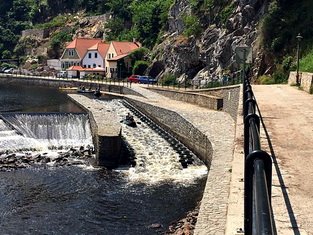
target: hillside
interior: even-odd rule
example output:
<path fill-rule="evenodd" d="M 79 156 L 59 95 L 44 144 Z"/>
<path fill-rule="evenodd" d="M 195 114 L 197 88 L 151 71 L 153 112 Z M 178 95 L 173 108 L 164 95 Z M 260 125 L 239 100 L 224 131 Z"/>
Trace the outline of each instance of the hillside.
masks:
<path fill-rule="evenodd" d="M 264 80 L 275 82 L 283 82 L 286 78 L 290 69 L 295 69 L 296 53 L 296 36 L 299 32 L 303 37 L 301 44 L 301 55 L 311 55 L 310 49 L 313 42 L 311 38 L 313 27 L 311 9 L 313 9 L 313 3 L 308 0 L 301 0 L 296 2 L 289 0 L 158 0 L 145 0 L 141 1 L 131 0 L 77 0 L 69 2 L 64 0 L 13 0 L 0 3 L 0 28 L 3 33 L 0 36 L 0 55 L 3 59 L 16 58 L 44 63 L 46 59 L 58 58 L 67 42 L 78 36 L 91 37 L 103 37 L 106 41 L 115 40 L 126 40 L 130 41 L 135 38 L 151 51 L 145 58 L 151 64 L 147 72 L 151 75 L 163 78 L 170 76 L 177 78 L 181 83 L 186 80 L 204 86 L 211 81 L 216 79 L 222 74 L 234 75 L 239 68 L 234 62 L 234 47 L 243 44 L 253 47 L 254 62 L 249 71 L 254 78 L 263 76 Z M 21 33 L 26 29 L 45 30 L 47 36 L 40 38 Z M 112 17 L 94 21 L 89 16 L 106 14 L 109 11 Z M 299 63 L 307 70 L 311 70 L 309 59 L 304 60 Z M 270 79 L 264 79 L 265 74 Z"/>

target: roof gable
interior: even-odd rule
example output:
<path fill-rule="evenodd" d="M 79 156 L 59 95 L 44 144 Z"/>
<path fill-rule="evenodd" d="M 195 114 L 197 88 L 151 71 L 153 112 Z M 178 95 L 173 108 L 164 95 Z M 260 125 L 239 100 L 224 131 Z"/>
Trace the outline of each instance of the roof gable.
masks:
<path fill-rule="evenodd" d="M 119 55 L 126 54 L 130 52 L 135 50 L 140 47 L 140 43 L 127 42 L 123 42 L 113 41 L 111 42 L 118 56 Z"/>
<path fill-rule="evenodd" d="M 84 55 L 88 49 L 96 44 L 101 42 L 101 39 L 99 38 L 77 38 L 71 42 L 66 48 L 67 49 L 76 49 L 77 52 L 80 58 L 83 58 Z"/>
<path fill-rule="evenodd" d="M 102 43 L 98 43 L 89 48 L 88 50 L 97 50 L 100 54 L 103 57 L 101 58 L 105 58 L 110 45 L 110 43 L 106 43 L 100 42 Z"/>

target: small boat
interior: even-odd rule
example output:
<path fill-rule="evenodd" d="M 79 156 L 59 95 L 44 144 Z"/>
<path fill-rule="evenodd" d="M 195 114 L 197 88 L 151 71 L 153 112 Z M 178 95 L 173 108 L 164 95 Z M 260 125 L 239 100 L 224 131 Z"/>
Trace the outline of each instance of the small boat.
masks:
<path fill-rule="evenodd" d="M 125 124 L 131 127 L 137 127 L 137 125 L 135 121 L 133 120 L 128 120 L 124 119 L 123 122 Z"/>
<path fill-rule="evenodd" d="M 78 88 L 77 91 L 79 93 L 94 93 L 94 91 L 93 90 L 89 90 Z"/>
<path fill-rule="evenodd" d="M 59 90 L 77 90 L 77 87 L 59 87 Z"/>

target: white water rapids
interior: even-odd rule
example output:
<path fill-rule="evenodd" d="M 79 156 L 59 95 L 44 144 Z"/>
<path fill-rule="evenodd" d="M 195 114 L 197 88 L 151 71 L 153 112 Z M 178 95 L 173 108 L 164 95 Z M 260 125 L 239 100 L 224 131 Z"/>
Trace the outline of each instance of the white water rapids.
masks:
<path fill-rule="evenodd" d="M 123 120 L 129 111 L 134 117 L 137 122 L 137 127 L 135 128 L 122 124 L 122 134 L 123 136 L 135 151 L 136 162 L 136 166 L 131 168 L 127 171 L 121 170 L 127 174 L 131 182 L 140 182 L 144 181 L 145 183 L 156 184 L 162 181 L 173 181 L 188 184 L 193 182 L 199 178 L 203 178 L 207 173 L 207 167 L 199 160 L 197 160 L 186 168 L 183 168 L 179 160 L 179 155 L 166 140 L 145 123 L 141 121 L 127 108 L 123 105 L 121 100 L 102 101 L 96 100 L 94 102 L 102 102 L 106 109 L 115 112 L 118 120 Z M 197 159 L 196 155 L 192 156 Z"/>
<path fill-rule="evenodd" d="M 61 114 L 40 114 L 36 115 L 30 114 L 14 114 L 10 115 L 3 115 L 0 119 L 0 152 L 24 150 L 31 150 L 44 151 L 50 149 L 67 149 L 73 147 L 92 145 L 92 139 L 89 121 L 87 115 Z"/>

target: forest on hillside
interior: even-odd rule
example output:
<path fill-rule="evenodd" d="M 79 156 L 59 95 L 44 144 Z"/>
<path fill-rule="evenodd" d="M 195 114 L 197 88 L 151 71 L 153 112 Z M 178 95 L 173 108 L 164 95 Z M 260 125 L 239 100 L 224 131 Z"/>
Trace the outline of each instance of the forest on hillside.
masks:
<path fill-rule="evenodd" d="M 167 30 L 170 7 L 179 0 L 50 0 L 7 0 L 0 2 L 0 59 L 15 58 L 23 56 L 21 48 L 16 47 L 21 35 L 21 31 L 25 29 L 62 27 L 66 25 L 67 21 L 72 19 L 79 13 L 85 16 L 99 15 L 110 12 L 113 16 L 104 27 L 112 29 L 106 34 L 106 40 L 124 40 L 131 41 L 134 37 L 147 48 L 151 49 L 157 44 L 162 42 L 162 37 Z M 313 67 L 311 61 L 313 40 L 311 36 L 313 32 L 313 2 L 309 0 L 270 0 L 268 4 L 268 11 L 259 23 L 259 41 L 263 50 L 272 55 L 277 66 L 277 76 L 285 77 L 290 67 L 294 65 L 294 57 L 296 53 L 296 36 L 299 32 L 304 37 L 301 41 L 301 54 L 303 58 L 302 66 L 306 71 L 313 72 Z M 182 17 L 185 27 L 183 37 L 198 36 L 210 25 L 217 27 L 227 27 L 227 21 L 236 9 L 235 0 L 188 0 L 190 14 Z M 50 46 L 50 51 L 62 49 L 62 44 L 72 40 L 72 32 L 60 32 L 51 39 Z M 209 16 L 210 22 L 205 21 L 204 15 Z"/>
<path fill-rule="evenodd" d="M 112 29 L 108 36 L 108 40 L 131 40 L 134 38 L 141 41 L 144 45 L 151 48 L 156 43 L 159 33 L 167 21 L 169 9 L 174 0 L 78 0 L 9 0 L 0 2 L 0 58 L 10 58 L 18 55 L 13 50 L 21 35 L 21 31 L 25 29 L 51 27 L 60 27 L 65 26 L 68 16 L 73 16 L 81 11 L 86 16 L 103 14 L 109 12 L 113 14 L 113 18 L 108 22 L 107 27 Z M 57 40 L 68 40 L 69 37 L 63 37 L 63 39 L 61 34 Z"/>

